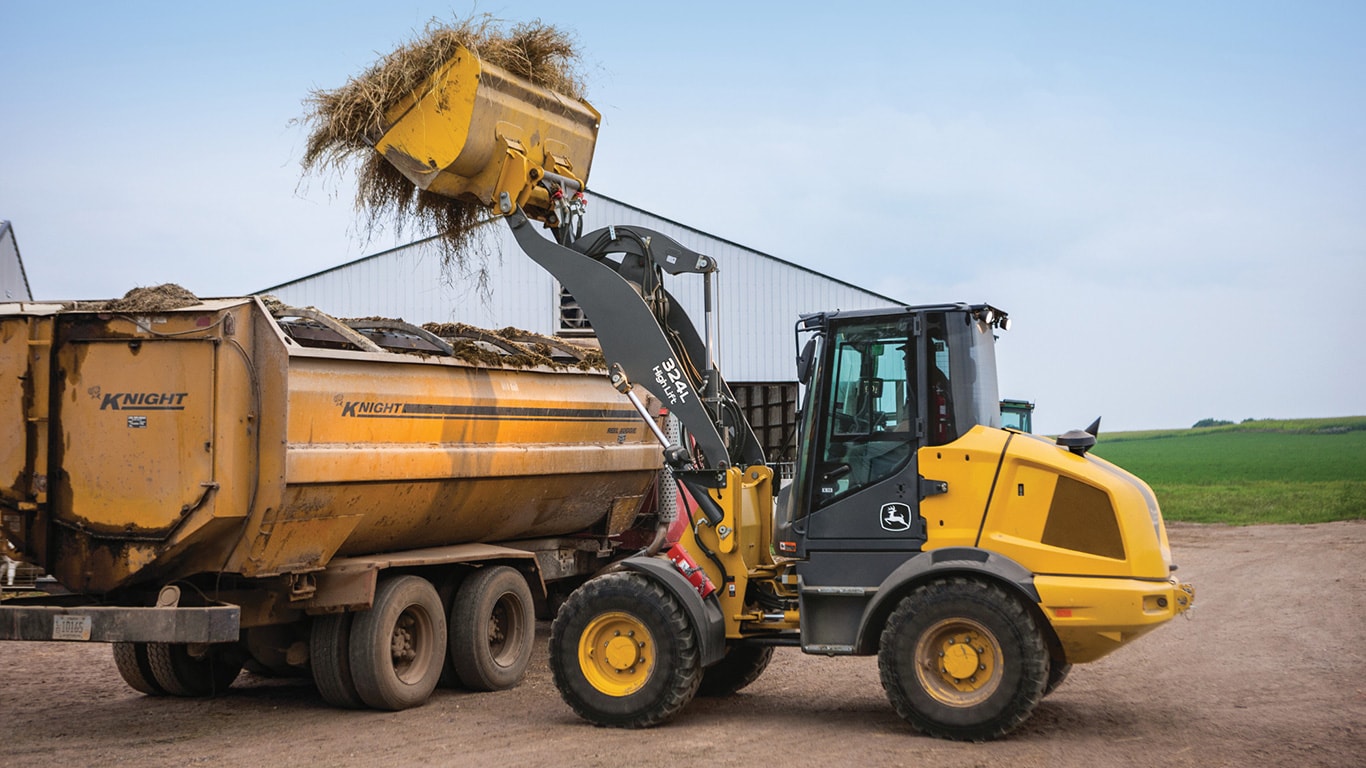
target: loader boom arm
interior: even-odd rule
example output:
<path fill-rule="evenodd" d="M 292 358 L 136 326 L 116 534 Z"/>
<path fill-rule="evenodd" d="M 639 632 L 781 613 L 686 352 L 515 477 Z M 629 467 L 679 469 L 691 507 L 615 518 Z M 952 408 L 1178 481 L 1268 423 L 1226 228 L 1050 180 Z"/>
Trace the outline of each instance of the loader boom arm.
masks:
<path fill-rule="evenodd" d="M 506 217 L 520 248 L 533 260 L 552 274 L 583 308 L 593 326 L 610 366 L 654 395 L 682 422 L 703 457 L 694 468 L 713 470 L 764 463 L 763 452 L 720 373 L 709 360 L 708 350 L 685 311 L 662 286 L 661 271 L 692 272 L 707 275 L 715 271 L 715 262 L 660 233 L 637 227 L 611 227 L 590 233 L 565 246 L 539 235 L 520 209 Z M 608 254 L 621 254 L 620 262 L 609 258 Z"/>

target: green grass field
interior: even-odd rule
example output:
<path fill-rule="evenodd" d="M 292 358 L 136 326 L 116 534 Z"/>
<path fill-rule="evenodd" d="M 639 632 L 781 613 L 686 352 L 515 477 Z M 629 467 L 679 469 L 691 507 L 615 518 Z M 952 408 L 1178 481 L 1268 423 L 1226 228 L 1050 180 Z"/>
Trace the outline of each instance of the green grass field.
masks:
<path fill-rule="evenodd" d="M 1237 524 L 1272 523 L 1309 523 L 1366 518 L 1366 416 L 1330 419 L 1282 421 L 1268 420 L 1197 429 L 1102 434 L 1094 453 L 1142 477 L 1156 492 L 1167 520 Z"/>

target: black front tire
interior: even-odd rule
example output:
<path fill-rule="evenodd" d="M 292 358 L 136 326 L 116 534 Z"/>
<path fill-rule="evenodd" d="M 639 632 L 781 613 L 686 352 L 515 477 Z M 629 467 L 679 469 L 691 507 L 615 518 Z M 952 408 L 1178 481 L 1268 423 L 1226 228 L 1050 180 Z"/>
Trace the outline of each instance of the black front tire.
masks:
<path fill-rule="evenodd" d="M 1023 604 L 998 586 L 957 576 L 920 586 L 902 600 L 889 619 L 880 639 L 879 666 L 883 687 L 897 713 L 924 734 L 955 740 L 983 741 L 1002 737 L 1026 720 L 1043 695 L 1048 676 L 1049 659 L 1041 631 Z"/>
<path fill-rule="evenodd" d="M 552 625 L 549 660 L 555 683 L 566 703 L 580 716 L 598 725 L 639 729 L 665 722 L 679 712 L 696 694 L 702 674 L 696 633 L 679 601 L 657 582 L 637 572 L 614 572 L 592 579 L 570 595 Z"/>

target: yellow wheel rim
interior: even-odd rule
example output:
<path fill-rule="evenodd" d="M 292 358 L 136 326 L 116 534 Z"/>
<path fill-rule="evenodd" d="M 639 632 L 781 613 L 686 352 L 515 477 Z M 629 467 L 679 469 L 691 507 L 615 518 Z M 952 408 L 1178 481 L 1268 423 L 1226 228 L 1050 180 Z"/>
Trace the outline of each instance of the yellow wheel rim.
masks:
<path fill-rule="evenodd" d="M 597 616 L 589 623 L 580 637 L 578 648 L 579 665 L 586 679 L 595 689 L 609 696 L 624 697 L 640 689 L 648 679 L 654 666 L 655 646 L 651 633 L 638 618 L 623 612 L 609 612 Z"/>
<path fill-rule="evenodd" d="M 921 687 L 935 699 L 949 706 L 968 707 L 979 705 L 986 700 L 999 688 L 1002 677 L 1002 654 L 1000 644 L 992 633 L 979 623 L 965 618 L 950 618 L 936 623 L 921 635 L 915 648 L 915 667 Z"/>

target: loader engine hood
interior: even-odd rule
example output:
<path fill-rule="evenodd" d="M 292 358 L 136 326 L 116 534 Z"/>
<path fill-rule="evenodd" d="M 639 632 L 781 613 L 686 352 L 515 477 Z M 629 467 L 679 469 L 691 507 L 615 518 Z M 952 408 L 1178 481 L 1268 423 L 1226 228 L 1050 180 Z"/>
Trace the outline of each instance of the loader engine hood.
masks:
<path fill-rule="evenodd" d="M 948 492 L 927 497 L 920 504 L 929 529 L 928 549 L 949 546 L 975 546 L 1003 554 L 1034 573 L 1166 581 L 1171 576 L 1171 555 L 1158 502 L 1152 490 L 1139 478 L 1095 455 L 1074 453 L 1048 439 L 1025 433 L 978 426 L 951 444 L 920 450 L 920 471 L 924 477 L 947 483 Z"/>
<path fill-rule="evenodd" d="M 991 538 L 1007 549 L 1026 547 L 1033 553 L 1029 561 L 1045 555 L 1045 561 L 1032 569 L 1036 572 L 1135 577 L 1142 579 L 1168 579 L 1172 570 L 1170 550 L 1158 502 L 1151 488 L 1135 475 L 1090 453 L 1078 454 L 1047 439 L 1027 434 L 1013 434 L 1002 456 L 1001 481 L 992 503 L 983 539 Z M 1017 521 L 1028 519 L 1028 546 L 1021 541 L 1021 524 L 994 515 L 998 505 L 1023 506 L 1028 513 L 1009 516 Z"/>

